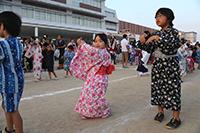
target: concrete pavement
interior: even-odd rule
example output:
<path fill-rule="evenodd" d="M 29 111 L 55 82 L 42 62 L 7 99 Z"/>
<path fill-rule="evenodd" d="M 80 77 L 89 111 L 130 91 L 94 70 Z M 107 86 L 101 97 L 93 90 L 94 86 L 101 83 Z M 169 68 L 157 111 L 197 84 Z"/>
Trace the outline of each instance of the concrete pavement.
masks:
<path fill-rule="evenodd" d="M 156 113 L 156 108 L 150 105 L 150 76 L 138 77 L 134 66 L 132 66 L 127 69 L 122 69 L 119 65 L 116 71 L 111 75 L 107 94 L 107 98 L 111 104 L 112 111 L 113 115 L 109 118 L 105 119 L 81 120 L 78 114 L 73 111 L 74 106 L 79 96 L 80 88 L 83 83 L 82 81 L 72 78 L 65 78 L 62 70 L 55 71 L 59 75 L 59 80 L 48 80 L 48 75 L 44 73 L 42 82 L 34 82 L 34 80 L 31 73 L 25 74 L 26 79 L 23 100 L 22 99 L 20 110 L 24 120 L 24 127 L 25 133 L 98 133 L 200 133 L 200 86 L 199 88 L 200 71 L 196 70 L 195 72 L 188 75 L 184 78 L 184 82 L 182 85 L 182 108 L 181 117 L 183 121 L 181 127 L 175 130 L 169 130 L 164 127 L 171 117 L 171 111 L 166 112 L 164 121 L 160 124 L 155 122 L 153 118 Z M 0 114 L 0 128 L 2 129 L 4 125 L 3 113 L 1 109 Z"/>

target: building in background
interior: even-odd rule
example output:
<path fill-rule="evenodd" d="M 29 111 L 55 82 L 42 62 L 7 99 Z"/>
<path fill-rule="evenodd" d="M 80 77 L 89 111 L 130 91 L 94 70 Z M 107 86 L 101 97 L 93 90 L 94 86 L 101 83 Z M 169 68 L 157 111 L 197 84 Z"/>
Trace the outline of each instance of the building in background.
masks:
<path fill-rule="evenodd" d="M 44 34 L 51 38 L 55 38 L 59 34 L 63 35 L 65 39 L 70 40 L 76 38 L 80 36 L 92 39 L 95 33 L 103 32 L 109 34 L 121 37 L 125 33 L 129 35 L 129 37 L 139 39 L 139 35 L 141 35 L 146 30 L 152 32 L 156 31 L 155 29 L 128 22 L 124 21 L 118 20 L 117 16 L 116 11 L 105 6 L 105 0 L 0 0 L 0 12 L 5 11 L 13 11 L 22 17 L 22 30 L 20 36 L 25 37 L 35 36 L 38 37 L 42 37 Z M 192 40 L 190 41 L 195 43 L 197 34 L 196 32 L 181 32 L 181 36 L 188 40 Z"/>
<path fill-rule="evenodd" d="M 135 36 L 136 40 L 138 40 L 140 35 L 144 33 L 144 31 L 148 30 L 148 31 L 152 32 L 151 33 L 156 31 L 157 30 L 159 29 L 155 29 L 147 27 L 132 23 L 124 21 L 119 21 L 119 33 L 122 34 L 127 33 L 132 36 Z M 181 31 L 179 32 L 180 38 L 186 38 L 184 39 L 189 40 L 193 43 L 197 41 L 197 33 L 193 31 L 191 32 L 185 32 Z"/>
<path fill-rule="evenodd" d="M 190 32 L 180 32 L 181 38 L 183 38 L 190 41 L 190 42 L 195 43 L 197 40 L 197 33 L 192 31 Z"/>
<path fill-rule="evenodd" d="M 87 37 L 92 37 L 94 33 L 104 32 L 106 31 L 111 31 L 117 33 L 118 29 L 118 23 L 115 11 L 105 7 L 105 0 L 1 0 L 0 5 L 0 12 L 5 11 L 13 11 L 22 17 L 22 29 L 21 36 L 37 36 L 41 37 L 45 34 L 51 38 L 55 38 L 59 34 L 63 35 L 64 37 L 69 39 L 80 36 Z"/>
<path fill-rule="evenodd" d="M 119 21 L 117 17 L 116 11 L 112 9 L 108 8 L 106 8 L 105 13 L 106 17 L 105 20 L 106 32 L 108 33 L 112 33 L 117 34 L 119 29 L 119 24 L 118 26 Z"/>
<path fill-rule="evenodd" d="M 119 24 L 119 33 L 122 34 L 126 33 L 127 34 L 130 36 L 134 36 L 136 39 L 137 40 L 138 40 L 140 35 L 144 33 L 144 31 L 148 30 L 150 33 L 151 31 L 151 33 L 156 31 L 156 29 L 151 28 L 147 27 L 132 23 L 124 21 L 121 21 L 120 19 Z"/>

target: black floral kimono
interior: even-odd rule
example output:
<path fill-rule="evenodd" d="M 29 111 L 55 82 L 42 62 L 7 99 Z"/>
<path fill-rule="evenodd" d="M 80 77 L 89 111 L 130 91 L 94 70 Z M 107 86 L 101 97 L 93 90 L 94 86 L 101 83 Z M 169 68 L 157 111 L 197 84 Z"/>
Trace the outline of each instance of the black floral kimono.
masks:
<path fill-rule="evenodd" d="M 181 80 L 180 76 L 179 63 L 177 57 L 176 58 L 177 51 L 180 46 L 180 42 L 178 32 L 177 30 L 169 26 L 166 30 L 162 30 L 155 33 L 155 34 L 160 36 L 160 40 L 155 42 L 150 42 L 152 43 L 141 45 L 143 44 L 138 43 L 138 46 L 142 49 L 149 52 L 155 52 L 155 60 L 153 64 L 151 78 L 151 104 L 154 105 L 158 105 L 167 109 L 170 109 L 174 111 L 180 111 L 181 109 Z"/>

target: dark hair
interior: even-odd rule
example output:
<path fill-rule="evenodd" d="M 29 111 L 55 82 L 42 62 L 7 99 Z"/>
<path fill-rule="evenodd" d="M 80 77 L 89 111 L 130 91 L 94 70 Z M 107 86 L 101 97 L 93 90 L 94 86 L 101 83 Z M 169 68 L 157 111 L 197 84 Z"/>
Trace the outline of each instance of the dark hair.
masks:
<path fill-rule="evenodd" d="M 22 23 L 21 19 L 18 15 L 13 12 L 9 11 L 5 11 L 5 12 L 0 13 L 0 24 L 3 24 L 4 28 L 10 35 L 15 36 L 15 37 L 19 35 L 21 29 L 21 25 Z"/>
<path fill-rule="evenodd" d="M 167 8 L 161 8 L 157 10 L 159 11 L 156 12 L 155 18 L 156 18 L 158 14 L 162 14 L 162 15 L 166 16 L 169 22 L 169 24 L 172 28 L 173 26 L 172 20 L 173 21 L 175 17 L 173 11 L 171 9 Z"/>
<path fill-rule="evenodd" d="M 68 45 L 67 48 L 73 51 L 74 49 L 74 48 L 72 45 Z"/>
<path fill-rule="evenodd" d="M 98 33 L 100 34 L 96 34 L 94 40 L 95 40 L 97 36 L 101 38 L 100 39 L 104 42 L 106 47 L 108 47 L 108 38 L 106 34 L 104 33 Z"/>
<path fill-rule="evenodd" d="M 183 38 L 182 38 L 181 37 L 180 42 L 183 44 L 187 42 L 187 40 Z"/>
<path fill-rule="evenodd" d="M 123 38 L 127 38 L 127 34 L 123 34 Z"/>
<path fill-rule="evenodd" d="M 146 31 L 143 32 L 146 34 L 145 39 L 148 40 L 150 38 L 151 34 L 150 32 L 146 30 Z"/>
<path fill-rule="evenodd" d="M 200 43 L 198 42 L 196 43 L 198 47 L 200 47 Z"/>

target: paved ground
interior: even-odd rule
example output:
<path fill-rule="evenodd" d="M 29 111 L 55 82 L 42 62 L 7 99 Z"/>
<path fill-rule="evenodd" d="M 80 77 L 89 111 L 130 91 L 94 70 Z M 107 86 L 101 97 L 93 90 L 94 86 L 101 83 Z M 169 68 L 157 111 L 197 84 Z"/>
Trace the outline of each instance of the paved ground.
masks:
<path fill-rule="evenodd" d="M 168 122 L 171 117 L 171 112 L 167 110 L 165 120 L 160 125 L 152 120 L 156 112 L 156 108 L 149 105 L 150 95 L 150 76 L 138 77 L 136 72 L 134 66 L 127 69 L 123 69 L 118 66 L 116 71 L 110 77 L 110 81 L 107 94 L 107 99 L 110 101 L 113 115 L 109 118 L 105 119 L 85 120 L 81 120 L 78 114 L 73 111 L 74 106 L 79 96 L 81 86 L 84 82 L 71 78 L 64 78 L 62 70 L 56 71 L 59 76 L 59 80 L 48 80 L 47 73 L 43 74 L 43 81 L 35 83 L 32 77 L 32 73 L 25 73 L 26 81 L 24 94 L 20 109 L 22 115 L 24 120 L 24 125 L 25 133 L 200 133 L 200 89 L 199 84 L 200 80 L 200 71 L 197 70 L 193 73 L 185 77 L 182 89 L 182 113 L 181 117 L 183 121 L 181 127 L 176 130 L 168 130 L 163 127 Z M 4 128 L 4 119 L 2 110 L 0 110 L 0 129 Z"/>

